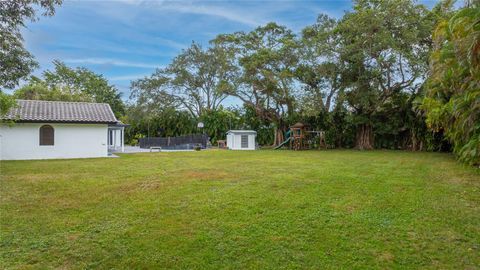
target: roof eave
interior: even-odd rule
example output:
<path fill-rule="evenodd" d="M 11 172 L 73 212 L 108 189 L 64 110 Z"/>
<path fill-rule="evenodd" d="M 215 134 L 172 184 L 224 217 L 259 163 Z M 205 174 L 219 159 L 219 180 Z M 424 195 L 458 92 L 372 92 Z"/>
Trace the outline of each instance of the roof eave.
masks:
<path fill-rule="evenodd" d="M 78 124 L 115 124 L 118 122 L 106 121 L 81 121 L 63 120 L 65 121 L 57 120 L 23 120 L 5 119 L 1 119 L 1 121 L 11 121 L 15 123 L 59 123 Z"/>

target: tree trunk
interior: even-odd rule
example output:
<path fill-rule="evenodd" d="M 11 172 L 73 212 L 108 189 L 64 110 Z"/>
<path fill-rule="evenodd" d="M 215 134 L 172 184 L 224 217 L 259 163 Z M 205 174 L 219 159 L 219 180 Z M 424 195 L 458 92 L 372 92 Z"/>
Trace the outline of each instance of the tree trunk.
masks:
<path fill-rule="evenodd" d="M 275 147 L 276 146 L 277 138 L 277 128 L 275 128 L 274 131 L 274 139 L 272 145 L 272 147 Z"/>
<path fill-rule="evenodd" d="M 334 147 L 337 148 L 342 148 L 343 146 L 343 137 L 342 135 L 338 133 L 338 129 L 336 135 L 335 143 Z"/>
<path fill-rule="evenodd" d="M 367 124 L 363 124 L 359 126 L 358 126 L 356 134 L 356 146 L 355 148 L 359 150 L 372 150 L 374 147 L 374 141 L 373 128 L 371 125 Z"/>
<path fill-rule="evenodd" d="M 411 142 L 412 140 L 411 149 L 409 150 L 414 151 L 418 151 L 419 149 L 419 140 L 418 142 L 417 137 L 415 133 L 416 132 L 411 131 Z"/>
<path fill-rule="evenodd" d="M 275 127 L 274 132 L 274 141 L 272 146 L 275 147 L 281 144 L 284 140 L 283 130 L 279 128 Z"/>

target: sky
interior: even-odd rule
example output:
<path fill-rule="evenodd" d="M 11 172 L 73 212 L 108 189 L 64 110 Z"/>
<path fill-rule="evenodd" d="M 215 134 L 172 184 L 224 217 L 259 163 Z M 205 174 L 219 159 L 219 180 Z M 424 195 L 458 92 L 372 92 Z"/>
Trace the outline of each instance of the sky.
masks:
<path fill-rule="evenodd" d="M 84 0 L 74 1 L 64 0 L 63 4 L 57 8 L 56 13 L 53 17 L 42 17 L 39 21 L 28 23 L 23 32 L 26 47 L 36 58 L 41 67 L 33 73 L 39 76 L 45 69 L 52 69 L 52 60 L 61 60 L 71 67 L 85 67 L 104 76 L 122 92 L 123 99 L 128 99 L 130 82 L 153 73 L 155 69 L 166 66 L 181 50 L 186 48 L 194 41 L 208 47 L 208 42 L 219 34 L 253 30 L 256 27 L 273 21 L 286 26 L 298 33 L 304 27 L 314 23 L 318 14 L 323 13 L 339 18 L 347 11 L 351 9 L 352 4 L 351 0 L 320 0 L 316 1 L 292 0 L 262 1 L 258 0 L 217 1 L 164 1 L 116 0 L 102 1 Z M 434 0 L 420 1 L 429 6 L 436 4 Z"/>

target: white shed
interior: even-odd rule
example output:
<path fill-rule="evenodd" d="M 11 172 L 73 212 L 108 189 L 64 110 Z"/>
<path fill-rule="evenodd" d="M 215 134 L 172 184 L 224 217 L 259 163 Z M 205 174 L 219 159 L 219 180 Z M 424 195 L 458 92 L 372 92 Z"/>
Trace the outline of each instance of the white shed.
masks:
<path fill-rule="evenodd" d="M 250 130 L 231 130 L 227 132 L 227 148 L 233 150 L 255 150 L 256 148 L 256 135 L 257 135 L 256 131 Z"/>

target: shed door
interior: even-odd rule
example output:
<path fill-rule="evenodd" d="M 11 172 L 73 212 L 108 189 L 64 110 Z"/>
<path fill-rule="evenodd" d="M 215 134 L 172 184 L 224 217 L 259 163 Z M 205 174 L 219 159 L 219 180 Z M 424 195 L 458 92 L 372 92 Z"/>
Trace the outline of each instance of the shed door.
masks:
<path fill-rule="evenodd" d="M 248 135 L 241 135 L 241 148 L 248 148 Z"/>

